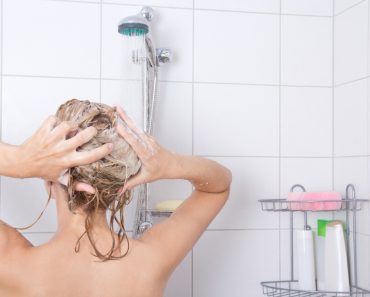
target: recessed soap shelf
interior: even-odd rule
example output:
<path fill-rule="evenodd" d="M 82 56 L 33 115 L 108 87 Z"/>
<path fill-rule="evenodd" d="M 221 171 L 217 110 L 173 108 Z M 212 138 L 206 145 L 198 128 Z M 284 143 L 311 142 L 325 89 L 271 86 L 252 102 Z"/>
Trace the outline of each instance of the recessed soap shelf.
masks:
<path fill-rule="evenodd" d="M 357 211 L 361 210 L 364 203 L 368 203 L 369 200 L 356 198 L 355 187 L 350 183 L 346 188 L 346 198 L 339 200 L 314 200 L 316 201 L 305 200 L 296 201 L 284 199 L 264 199 L 260 200 L 262 211 L 285 212 L 289 212 L 290 216 L 290 280 L 272 281 L 260 282 L 263 289 L 263 294 L 273 297 L 284 297 L 288 296 L 301 297 L 335 297 L 339 296 L 344 297 L 352 297 L 363 296 L 370 297 L 370 291 L 359 287 L 358 284 L 357 270 L 356 217 Z M 304 216 L 304 228 L 306 228 L 308 219 L 307 217 L 309 212 L 329 212 L 345 211 L 346 215 L 346 247 L 349 258 L 353 257 L 353 267 L 349 268 L 350 273 L 352 270 L 354 275 L 350 274 L 350 292 L 307 291 L 299 289 L 298 281 L 294 277 L 294 253 L 293 236 L 294 224 L 293 214 L 299 212 L 303 212 Z M 351 231 L 353 234 L 352 239 L 353 255 L 350 254 L 350 245 L 349 241 Z M 301 185 L 294 185 L 291 189 L 291 193 L 297 186 L 305 192 L 305 188 Z M 317 209 L 312 203 L 318 203 L 323 209 Z M 350 212 L 352 215 L 352 227 L 349 226 L 350 218 Z"/>
<path fill-rule="evenodd" d="M 173 211 L 166 211 L 152 210 L 148 209 L 150 210 L 144 210 L 144 212 L 145 212 L 151 216 L 156 217 L 170 217 L 173 213 Z"/>

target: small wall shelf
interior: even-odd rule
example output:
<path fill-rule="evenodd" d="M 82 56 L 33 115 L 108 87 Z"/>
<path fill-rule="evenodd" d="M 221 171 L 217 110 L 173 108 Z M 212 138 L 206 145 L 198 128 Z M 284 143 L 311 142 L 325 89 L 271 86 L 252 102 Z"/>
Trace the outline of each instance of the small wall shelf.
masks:
<path fill-rule="evenodd" d="M 324 297 L 328 296 L 333 297 L 333 296 L 337 297 L 338 296 L 342 297 L 349 296 L 370 296 L 370 291 L 365 290 L 355 286 L 351 286 L 351 292 L 339 292 L 317 291 L 309 291 L 299 290 L 298 281 L 294 280 L 295 281 L 277 281 L 261 282 L 263 289 L 263 293 L 268 296 L 277 297 L 284 297 L 288 296 L 303 297 Z"/>
<path fill-rule="evenodd" d="M 290 269 L 291 279 L 279 281 L 267 281 L 261 282 L 264 294 L 273 297 L 284 297 L 288 296 L 301 297 L 306 297 L 310 296 L 315 297 L 332 297 L 336 296 L 347 297 L 362 296 L 370 297 L 370 291 L 359 287 L 357 281 L 357 257 L 356 234 L 356 213 L 361 210 L 363 204 L 368 203 L 368 199 L 357 199 L 354 186 L 350 183 L 346 188 L 346 198 L 341 200 L 299 201 L 295 201 L 284 199 L 264 199 L 260 200 L 262 211 L 285 212 L 289 212 L 290 216 Z M 346 242 L 347 256 L 350 260 L 350 232 L 352 232 L 353 260 L 353 269 L 349 268 L 349 272 L 353 271 L 353 275 L 350 274 L 350 292 L 307 291 L 299 289 L 298 280 L 295 280 L 294 273 L 294 256 L 293 233 L 294 228 L 293 223 L 294 222 L 293 215 L 298 212 L 303 212 L 304 216 L 304 227 L 307 227 L 307 213 L 312 212 L 346 211 Z M 314 210 L 313 203 L 320 203 L 325 206 L 325 203 L 333 203 L 338 206 L 335 210 L 326 210 L 324 207 L 319 210 Z M 297 186 L 305 192 L 305 188 L 301 185 L 294 185 L 291 189 L 292 193 Z M 350 223 L 350 213 L 352 216 L 352 230 L 350 230 L 349 221 Z"/>

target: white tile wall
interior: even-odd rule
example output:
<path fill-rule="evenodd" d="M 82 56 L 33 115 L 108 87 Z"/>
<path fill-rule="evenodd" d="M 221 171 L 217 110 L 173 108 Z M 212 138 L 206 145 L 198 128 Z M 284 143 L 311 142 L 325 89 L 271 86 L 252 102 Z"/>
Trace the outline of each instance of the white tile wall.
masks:
<path fill-rule="evenodd" d="M 240 83 L 267 84 L 278 84 L 279 76 L 279 15 L 255 14 L 232 12 L 208 11 L 195 11 L 194 30 L 194 80 L 201 82 L 217 82 Z"/>
<path fill-rule="evenodd" d="M 194 150 L 196 154 L 205 155 L 226 156 L 230 155 L 249 156 L 278 156 L 279 142 L 278 136 L 279 114 L 279 91 L 277 87 L 218 84 L 196 84 L 194 88 Z"/>
<path fill-rule="evenodd" d="M 362 3 L 335 17 L 334 40 L 334 44 L 335 50 L 334 54 L 335 66 L 334 68 L 335 72 L 335 84 L 338 84 L 365 77 L 368 73 L 368 1 L 363 1 Z"/>
<path fill-rule="evenodd" d="M 173 7 L 188 8 L 192 8 L 193 6 L 193 0 L 178 0 L 174 1 L 168 0 L 144 0 L 146 1 L 140 0 L 142 1 L 134 0 L 102 0 L 103 3 L 117 3 L 134 5 L 138 6 L 138 11 L 140 10 L 142 6 L 152 6 L 157 7 L 155 6 Z"/>
<path fill-rule="evenodd" d="M 344 12 L 346 10 L 364 1 L 365 0 L 334 0 L 334 13 L 337 15 Z"/>
<path fill-rule="evenodd" d="M 284 197 L 294 183 L 302 183 L 311 191 L 341 190 L 349 182 L 355 183 L 361 196 L 367 196 L 369 161 L 366 141 L 369 130 L 366 126 L 368 92 L 366 80 L 333 88 L 333 83 L 345 83 L 368 75 L 368 1 L 335 0 L 335 13 L 344 12 L 333 18 L 333 0 L 259 0 L 236 1 L 184 0 L 148 0 L 145 4 L 156 6 L 152 32 L 157 46 L 170 47 L 173 51 L 173 62 L 160 68 L 159 96 L 155 135 L 163 146 L 180 153 L 208 156 L 232 169 L 234 177 L 230 199 L 194 248 L 193 258 L 190 252 L 171 277 L 164 296 L 194 297 L 213 296 L 262 296 L 261 281 L 288 277 L 287 232 L 279 229 L 288 227 L 286 214 L 280 215 L 261 211 L 258 199 Z M 79 1 L 3 0 L 4 12 L 3 26 L 2 79 L 2 140 L 16 144 L 25 140 L 49 113 L 53 113 L 62 102 L 73 97 L 122 105 L 129 111 L 135 107 L 134 95 L 121 95 L 120 86 L 122 39 L 117 32 L 117 24 L 123 17 L 139 12 L 144 1 L 123 0 Z M 23 226 L 32 222 L 42 209 L 46 196 L 39 180 L 16 180 L 2 177 L 1 192 L 1 218 L 13 225 Z M 191 193 L 191 184 L 183 181 L 161 181 L 150 185 L 151 206 L 163 199 L 185 199 Z M 53 201 L 42 219 L 26 236 L 36 245 L 46 242 L 56 228 L 55 205 Z M 365 234 L 361 239 L 361 283 L 367 279 L 370 254 L 369 244 Z M 359 232 L 367 233 L 370 222 L 366 207 L 358 219 Z M 132 230 L 136 199 L 126 208 L 126 230 Z M 330 214 L 309 215 L 309 222 L 313 227 L 317 218 L 332 218 Z M 332 157 L 334 147 L 336 156 L 351 154 L 359 157 L 351 158 Z M 296 228 L 302 225 L 302 216 L 295 215 Z M 336 62 L 333 66 L 333 37 Z M 351 118 L 347 121 L 341 120 L 346 114 Z"/>
<path fill-rule="evenodd" d="M 281 0 L 281 10 L 283 14 L 298 14 L 307 15 L 328 16 L 333 16 L 333 0 Z"/>
<path fill-rule="evenodd" d="M 251 12 L 274 13 L 279 13 L 280 9 L 280 5 L 279 0 L 246 0 L 242 1 L 236 0 L 229 1 L 215 0 L 194 0 L 195 8 L 207 9 L 220 10 L 242 11 Z"/>
<path fill-rule="evenodd" d="M 257 230 L 255 231 L 245 230 L 239 231 L 206 231 L 194 248 L 194 282 L 193 284 L 194 288 L 193 297 L 211 296 L 218 297 L 230 296 L 237 297 L 243 297 L 247 295 L 258 297 L 262 296 L 262 289 L 259 284 L 262 281 L 278 278 L 279 266 L 278 231 L 266 230 Z"/>
<path fill-rule="evenodd" d="M 233 172 L 233 181 L 231 189 L 230 199 L 224 208 L 211 224 L 208 229 L 276 229 L 279 225 L 279 218 L 277 213 L 262 212 L 258 199 L 269 199 L 278 198 L 279 192 L 279 162 L 278 158 L 262 158 L 218 157 L 213 159 L 227 167 Z"/>
<path fill-rule="evenodd" d="M 99 5 L 89 3 L 31 0 L 3 0 L 4 13 L 3 26 L 3 73 L 8 74 L 78 77 L 99 77 L 100 65 L 99 59 L 100 51 L 100 16 Z"/>
<path fill-rule="evenodd" d="M 330 88 L 313 88 L 291 87 L 283 87 L 281 90 L 281 154 L 284 156 L 323 156 L 330 157 L 332 154 L 332 92 Z"/>
<path fill-rule="evenodd" d="M 334 106 L 334 151 L 336 156 L 367 155 L 368 147 L 367 127 L 368 115 L 368 80 L 366 79 L 343 85 L 334 89 L 334 95 L 335 99 Z"/>
<path fill-rule="evenodd" d="M 334 189 L 344 194 L 347 183 L 353 183 L 356 188 L 357 197 L 369 199 L 369 187 L 370 183 L 369 176 L 369 119 L 369 88 L 368 84 L 369 66 L 369 1 L 335 0 L 334 35 L 334 146 L 335 156 L 347 155 L 352 157 L 334 157 Z M 370 289 L 369 236 L 370 232 L 369 205 L 365 204 L 357 214 L 357 232 L 358 272 L 359 285 Z M 336 213 L 335 217 L 344 220 L 344 213 Z M 352 231 L 353 226 L 351 221 L 349 225 Z"/>
<path fill-rule="evenodd" d="M 332 86 L 332 18 L 327 17 L 310 17 L 292 16 L 284 15 L 281 19 L 281 81 L 283 85 L 295 85 Z"/>

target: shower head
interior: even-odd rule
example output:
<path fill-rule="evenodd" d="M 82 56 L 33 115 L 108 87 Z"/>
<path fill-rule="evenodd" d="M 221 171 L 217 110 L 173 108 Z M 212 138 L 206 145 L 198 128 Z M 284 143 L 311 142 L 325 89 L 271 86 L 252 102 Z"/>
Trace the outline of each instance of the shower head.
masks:
<path fill-rule="evenodd" d="M 133 36 L 138 36 L 147 34 L 149 31 L 149 27 L 148 22 L 145 18 L 140 15 L 133 15 L 135 16 L 130 16 L 125 18 L 119 23 L 118 30 L 119 33 L 124 35 Z"/>
<path fill-rule="evenodd" d="M 150 7 L 143 7 L 139 14 L 131 16 L 125 18 L 119 23 L 118 30 L 119 33 L 124 35 L 133 36 L 138 36 L 147 34 L 149 31 L 149 23 L 152 19 L 154 14 L 153 9 Z"/>

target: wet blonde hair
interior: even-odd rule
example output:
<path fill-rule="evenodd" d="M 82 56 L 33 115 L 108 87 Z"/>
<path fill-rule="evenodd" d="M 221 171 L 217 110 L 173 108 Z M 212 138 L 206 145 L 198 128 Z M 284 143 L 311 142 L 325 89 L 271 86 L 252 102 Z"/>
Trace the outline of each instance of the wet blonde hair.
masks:
<path fill-rule="evenodd" d="M 90 164 L 78 166 L 69 169 L 69 181 L 67 186 L 68 194 L 68 204 L 69 210 L 73 212 L 77 209 L 81 209 L 86 213 L 85 226 L 85 231 L 76 242 L 75 251 L 78 252 L 81 238 L 86 234 L 95 252 L 95 256 L 104 261 L 112 259 L 119 259 L 125 256 L 129 250 L 129 243 L 124 226 L 124 219 L 123 214 L 125 205 L 129 203 L 131 199 L 131 192 L 120 193 L 120 190 L 124 185 L 127 179 L 137 173 L 141 167 L 141 163 L 135 152 L 125 140 L 116 132 L 115 125 L 119 122 L 125 126 L 124 122 L 118 117 L 115 109 L 105 104 L 91 102 L 72 99 L 61 105 L 57 111 L 56 115 L 58 123 L 65 121 L 70 121 L 77 124 L 79 131 L 91 126 L 97 128 L 97 134 L 88 142 L 77 148 L 77 151 L 89 151 L 106 143 L 113 143 L 113 151 L 108 155 L 102 159 Z M 92 228 L 94 221 L 94 217 L 98 211 L 106 211 L 110 211 L 109 227 L 112 238 L 112 245 L 110 249 L 107 253 L 102 253 L 97 249 L 92 236 Z M 84 192 L 75 191 L 73 187 L 73 182 L 81 182 L 89 184 L 95 188 L 95 194 L 91 194 Z M 119 256 L 114 256 L 113 252 L 120 248 L 124 239 L 126 239 L 128 244 L 126 252 Z M 118 244 L 115 239 L 114 222 L 118 227 Z"/>

